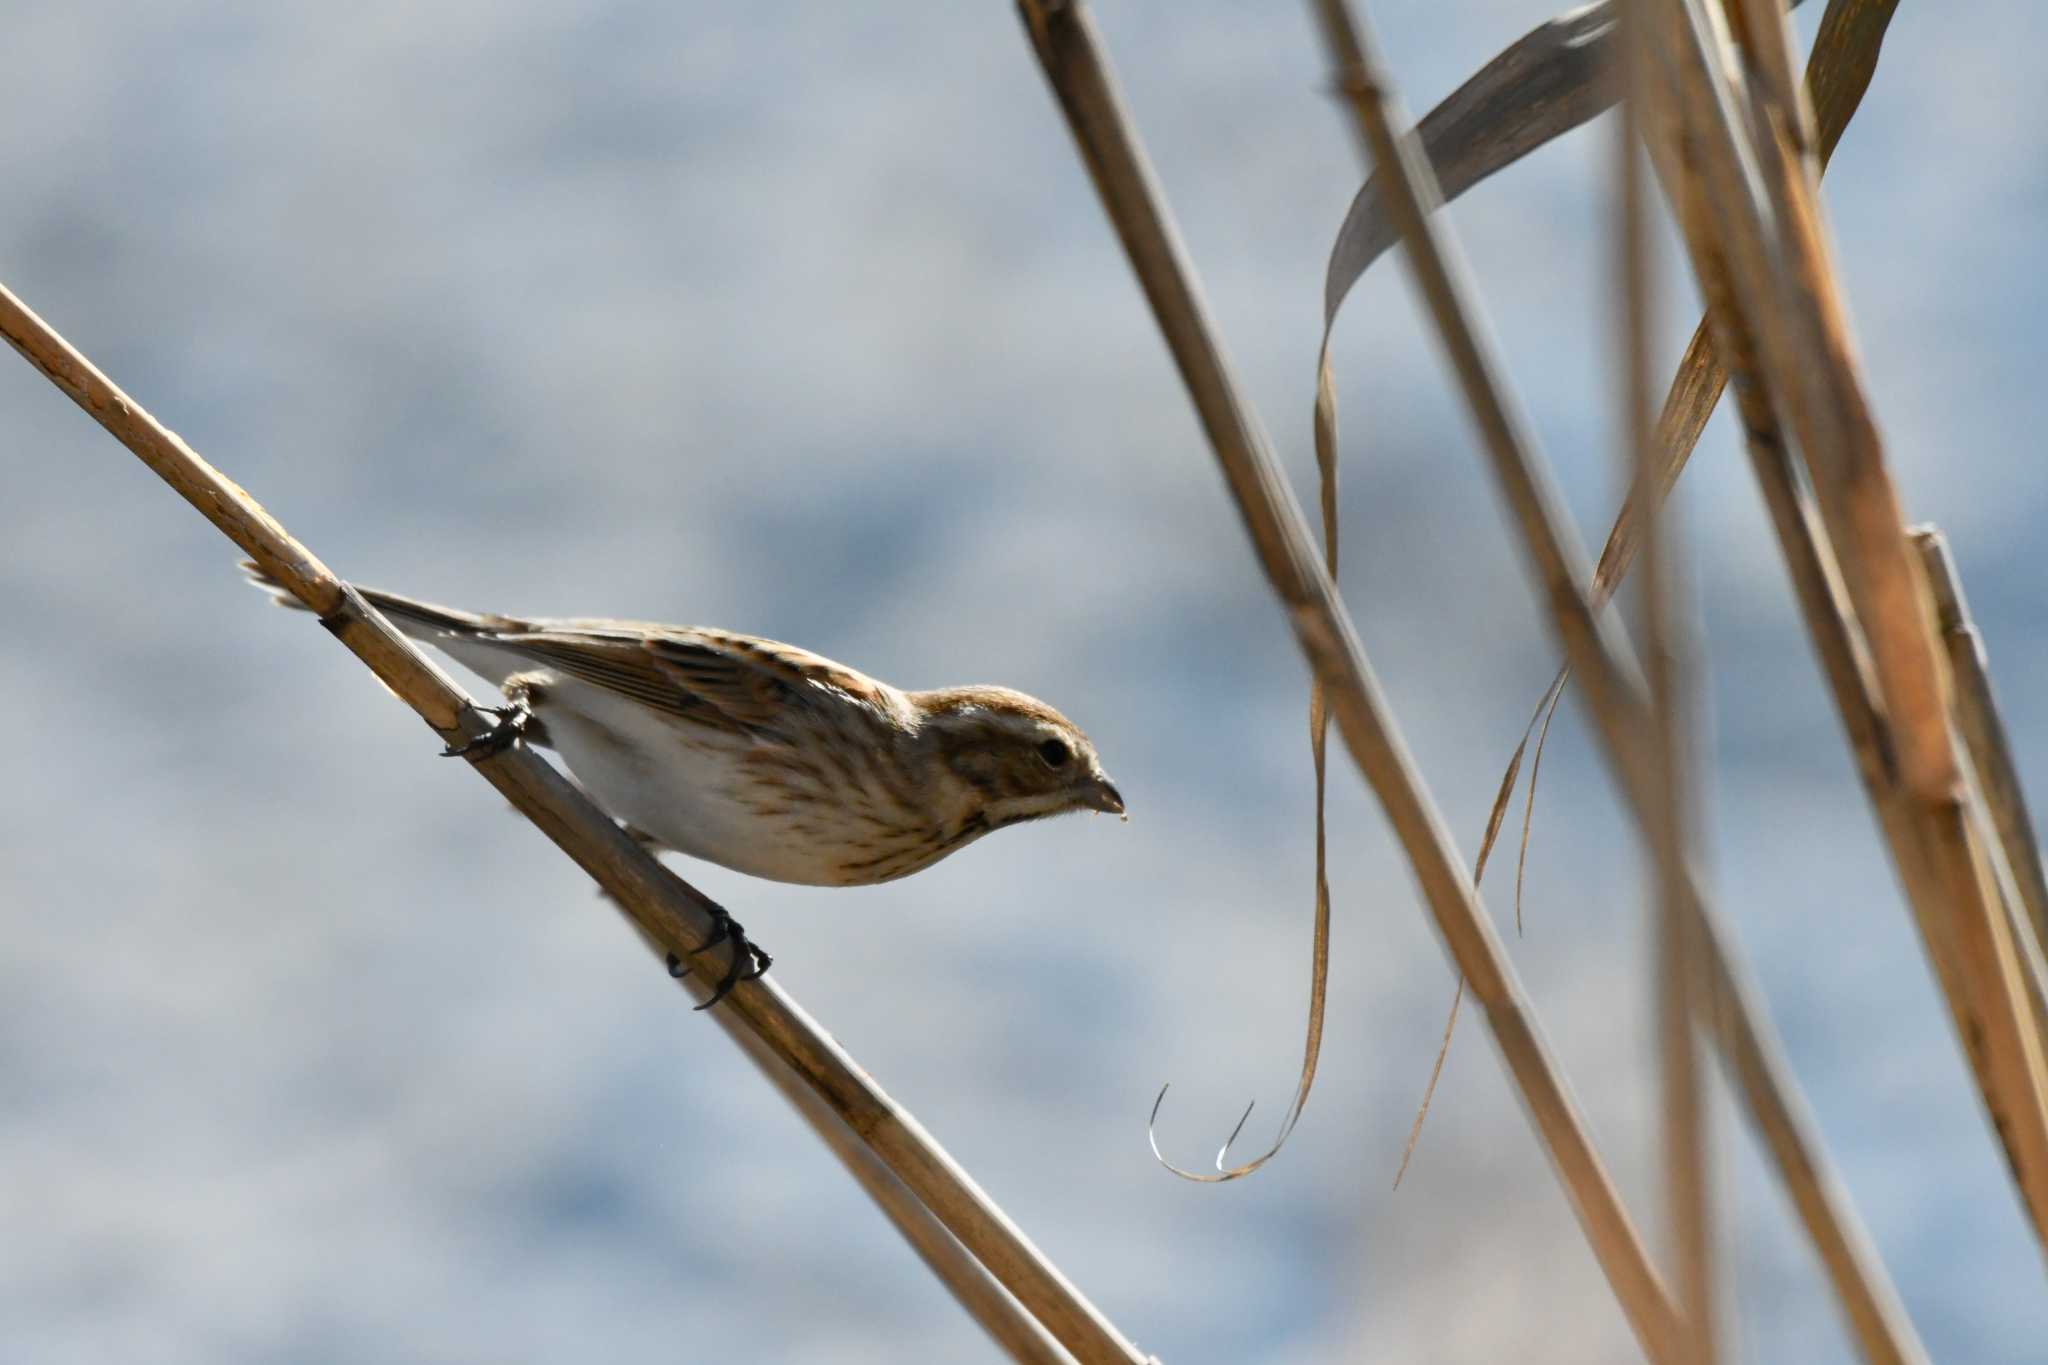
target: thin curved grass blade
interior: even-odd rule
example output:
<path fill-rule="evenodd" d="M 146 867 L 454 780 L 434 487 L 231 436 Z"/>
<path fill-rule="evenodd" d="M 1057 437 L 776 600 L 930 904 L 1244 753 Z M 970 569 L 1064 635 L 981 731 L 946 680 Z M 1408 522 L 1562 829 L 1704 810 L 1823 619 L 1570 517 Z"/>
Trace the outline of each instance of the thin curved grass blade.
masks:
<path fill-rule="evenodd" d="M 1522 911 L 1527 858 L 1530 843 L 1534 805 L 1542 758 L 1547 744 L 1547 736 L 1569 676 L 1569 667 L 1560 670 L 1539 708 L 1543 720 L 1538 733 L 1524 805 L 1524 813 L 1517 862 L 1514 899 L 1517 934 L 1522 934 Z"/>
<path fill-rule="evenodd" d="M 1315 904 L 1310 999 L 1303 1058 L 1295 1092 L 1272 1144 L 1257 1157 L 1233 1167 L 1225 1165 L 1229 1152 L 1248 1121 L 1256 1102 L 1249 1103 L 1216 1155 L 1213 1172 L 1190 1170 L 1167 1159 L 1159 1146 L 1156 1123 L 1171 1083 L 1161 1086 L 1148 1120 L 1147 1135 L 1155 1160 L 1172 1174 L 1195 1183 L 1224 1183 L 1255 1173 L 1280 1152 L 1298 1123 L 1314 1083 L 1323 1034 L 1326 1009 L 1330 919 L 1330 895 L 1327 877 L 1326 796 L 1328 718 L 1320 684 L 1312 684 L 1309 715 L 1315 803 Z M 1325 508 L 1330 539 L 1326 539 L 1326 555 L 1335 567 L 1334 501 Z"/>
<path fill-rule="evenodd" d="M 1311 1092 L 1317 1068 L 1326 1013 L 1331 908 L 1327 869 L 1327 826 L 1326 805 L 1328 716 L 1321 682 L 1311 682 L 1308 716 L 1314 787 L 1314 912 L 1310 993 L 1303 1058 L 1295 1092 L 1273 1143 L 1259 1156 L 1234 1168 L 1226 1166 L 1227 1155 L 1253 1111 L 1250 1103 L 1219 1150 L 1212 1173 L 1192 1171 L 1166 1159 L 1157 1141 L 1157 1118 L 1170 1084 L 1162 1085 L 1148 1121 L 1147 1136 L 1156 1160 L 1171 1173 L 1196 1183 L 1217 1183 L 1249 1176 L 1277 1155 L 1293 1132 Z M 1337 473 L 1334 463 L 1321 464 L 1322 448 L 1319 444 L 1319 501 L 1326 569 L 1334 580 L 1339 560 Z M 1319 409 L 1318 423 L 1326 417 Z"/>
<path fill-rule="evenodd" d="M 1480 885 L 1512 798 L 1523 757 L 1540 720 L 1547 734 L 1548 722 L 1546 707 L 1554 711 L 1556 699 L 1561 693 L 1568 671 L 1562 669 L 1523 731 L 1497 791 L 1475 861 L 1473 879 L 1475 887 Z M 1392 1187 L 1399 1189 L 1433 1100 L 1461 1008 L 1466 982 L 1460 975 L 1428 1081 L 1406 1139 Z M 1528 809 L 1526 805 L 1522 846 L 1525 855 L 1528 837 Z M 1518 867 L 1517 926 L 1520 930 L 1519 899 L 1520 874 Z M 1541 743 L 1539 739 L 1536 759 L 1540 763 Z M 1533 773 L 1530 790 L 1533 798 L 1534 782 Z"/>

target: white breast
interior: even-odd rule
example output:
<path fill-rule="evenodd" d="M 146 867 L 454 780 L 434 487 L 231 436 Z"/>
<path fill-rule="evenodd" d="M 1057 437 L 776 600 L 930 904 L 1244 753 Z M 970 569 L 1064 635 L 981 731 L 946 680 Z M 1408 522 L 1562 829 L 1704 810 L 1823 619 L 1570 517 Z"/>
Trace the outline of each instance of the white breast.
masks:
<path fill-rule="evenodd" d="M 849 877 L 844 866 L 876 831 L 852 809 L 835 802 L 806 802 L 800 810 L 777 812 L 776 802 L 763 800 L 759 771 L 742 762 L 762 741 L 674 719 L 611 692 L 547 670 L 534 711 L 567 769 L 606 812 L 678 852 L 770 880 L 815 885 L 840 885 L 866 877 Z"/>

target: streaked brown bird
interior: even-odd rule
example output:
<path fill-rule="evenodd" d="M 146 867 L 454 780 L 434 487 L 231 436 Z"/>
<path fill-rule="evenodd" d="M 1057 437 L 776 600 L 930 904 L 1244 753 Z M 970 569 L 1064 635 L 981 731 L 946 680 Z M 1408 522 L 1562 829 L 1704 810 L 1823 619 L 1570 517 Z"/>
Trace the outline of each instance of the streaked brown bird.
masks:
<path fill-rule="evenodd" d="M 490 744 L 520 739 L 554 749 L 588 795 L 644 842 L 774 881 L 831 886 L 877 884 L 914 874 L 998 828 L 1073 811 L 1124 813 L 1124 803 L 1087 736 L 1053 707 L 1008 687 L 968 686 L 908 692 L 788 644 L 714 629 L 603 619 L 527 619 L 454 610 L 387 592 L 358 590 L 405 634 L 435 647 L 498 686 L 511 703 Z M 243 569 L 284 606 L 302 605 L 250 563 Z"/>

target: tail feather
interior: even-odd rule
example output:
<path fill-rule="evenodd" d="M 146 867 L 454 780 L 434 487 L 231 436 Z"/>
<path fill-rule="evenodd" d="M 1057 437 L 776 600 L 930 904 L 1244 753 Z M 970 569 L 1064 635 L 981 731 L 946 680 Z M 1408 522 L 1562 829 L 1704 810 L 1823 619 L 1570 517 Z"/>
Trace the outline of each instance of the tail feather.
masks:
<path fill-rule="evenodd" d="M 357 585 L 357 590 L 366 601 L 403 628 L 416 625 L 434 633 L 469 634 L 518 634 L 534 629 L 532 623 L 502 615 L 473 613 L 415 599 L 403 595 Z M 295 610 L 307 610 L 305 604 L 251 560 L 244 560 L 238 565 L 252 584 L 268 594 L 276 605 Z"/>
<path fill-rule="evenodd" d="M 462 611 L 392 593 L 358 586 L 359 594 L 406 635 L 436 646 L 478 673 L 499 683 L 518 669 L 522 655 L 516 645 L 494 637 L 523 634 L 536 628 L 534 623 L 511 617 Z M 267 593 L 276 605 L 302 611 L 309 608 L 252 561 L 243 560 L 239 566 L 252 584 Z"/>

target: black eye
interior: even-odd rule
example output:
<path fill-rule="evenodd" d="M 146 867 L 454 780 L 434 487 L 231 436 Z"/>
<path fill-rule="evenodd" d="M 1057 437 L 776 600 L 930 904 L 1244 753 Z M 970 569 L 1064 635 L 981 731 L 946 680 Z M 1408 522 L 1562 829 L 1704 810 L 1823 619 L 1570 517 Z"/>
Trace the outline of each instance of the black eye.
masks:
<path fill-rule="evenodd" d="M 1069 760 L 1072 754 L 1069 748 L 1061 739 L 1054 738 L 1043 741 L 1038 747 L 1038 754 L 1046 764 L 1054 768 L 1063 767 Z"/>

